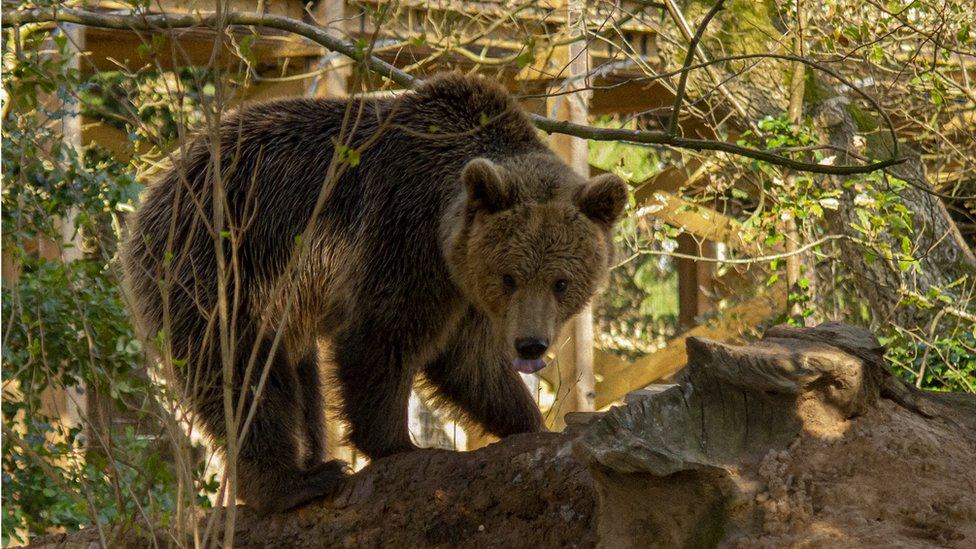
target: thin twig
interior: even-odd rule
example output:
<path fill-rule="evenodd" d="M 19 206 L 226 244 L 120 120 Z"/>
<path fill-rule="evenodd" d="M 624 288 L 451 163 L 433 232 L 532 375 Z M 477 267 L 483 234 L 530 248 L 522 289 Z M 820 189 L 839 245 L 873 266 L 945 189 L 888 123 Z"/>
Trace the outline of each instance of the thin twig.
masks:
<path fill-rule="evenodd" d="M 696 51 L 706 28 L 717 13 L 723 9 L 724 0 L 718 0 L 705 16 L 696 31 L 689 44 L 683 67 L 677 88 L 667 131 L 668 135 L 677 137 L 678 121 L 682 104 L 684 99 L 688 76 L 690 72 L 686 69 L 693 63 Z"/>
<path fill-rule="evenodd" d="M 647 255 L 660 256 L 704 262 L 739 265 L 760 263 L 789 258 L 830 241 L 839 240 L 855 240 L 849 235 L 831 235 L 824 237 L 791 251 L 769 255 L 746 258 L 715 258 L 698 255 L 654 250 L 640 250 L 615 266 L 615 268 L 628 262 L 639 255 Z"/>

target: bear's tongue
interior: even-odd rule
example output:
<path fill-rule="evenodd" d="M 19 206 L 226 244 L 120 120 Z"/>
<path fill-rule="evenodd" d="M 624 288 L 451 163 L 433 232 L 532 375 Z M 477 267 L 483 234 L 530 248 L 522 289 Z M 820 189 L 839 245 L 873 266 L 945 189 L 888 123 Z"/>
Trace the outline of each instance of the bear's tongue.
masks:
<path fill-rule="evenodd" d="M 516 358 L 513 362 L 513 367 L 519 372 L 526 374 L 531 374 L 540 370 L 546 366 L 545 361 L 541 359 L 528 359 Z"/>

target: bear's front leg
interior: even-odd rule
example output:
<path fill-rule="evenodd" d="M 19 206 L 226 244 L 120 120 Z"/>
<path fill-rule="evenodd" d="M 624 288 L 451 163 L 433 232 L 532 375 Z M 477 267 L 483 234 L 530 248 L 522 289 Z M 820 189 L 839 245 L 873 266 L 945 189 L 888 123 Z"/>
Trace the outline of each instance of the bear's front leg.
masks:
<path fill-rule="evenodd" d="M 441 355 L 425 367 L 426 378 L 436 389 L 439 395 L 453 403 L 472 419 L 480 424 L 490 433 L 500 437 L 521 433 L 541 431 L 545 429 L 542 416 L 537 405 L 525 384 L 512 365 L 511 356 L 502 349 L 491 335 L 490 320 L 471 308 L 462 321 L 457 332 Z"/>
<path fill-rule="evenodd" d="M 366 336 L 360 333 L 348 333 L 334 340 L 334 357 L 341 394 L 344 414 L 350 429 L 348 440 L 372 460 L 392 454 L 417 449 L 410 437 L 408 425 L 408 404 L 415 371 L 404 362 L 404 354 L 396 342 Z"/>

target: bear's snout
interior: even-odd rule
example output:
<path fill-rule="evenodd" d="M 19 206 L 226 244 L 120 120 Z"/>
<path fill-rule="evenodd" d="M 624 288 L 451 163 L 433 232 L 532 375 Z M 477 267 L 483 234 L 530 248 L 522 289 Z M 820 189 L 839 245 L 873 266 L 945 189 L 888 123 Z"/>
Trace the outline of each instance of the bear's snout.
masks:
<path fill-rule="evenodd" d="M 545 352 L 549 345 L 548 340 L 543 338 L 529 337 L 522 337 L 515 340 L 515 347 L 519 357 L 528 360 L 532 360 L 540 358 Z"/>

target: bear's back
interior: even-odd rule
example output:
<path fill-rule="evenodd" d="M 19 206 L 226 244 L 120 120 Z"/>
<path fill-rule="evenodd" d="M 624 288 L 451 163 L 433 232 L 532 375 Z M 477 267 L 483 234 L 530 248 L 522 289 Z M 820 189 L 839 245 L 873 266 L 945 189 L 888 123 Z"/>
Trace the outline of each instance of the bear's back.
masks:
<path fill-rule="evenodd" d="M 319 231 L 334 241 L 361 248 L 358 256 L 385 257 L 388 264 L 410 262 L 409 253 L 433 262 L 439 257 L 437 227 L 440 215 L 460 190 L 460 170 L 473 157 L 497 158 L 530 152 L 548 152 L 529 120 L 501 86 L 484 78 L 449 74 L 434 77 L 416 89 L 394 98 L 362 100 L 286 99 L 249 105 L 223 118 L 220 128 L 220 166 L 228 213 L 223 222 L 224 230 L 241 230 L 235 236 L 242 283 L 275 279 L 289 261 L 297 238 L 308 225 L 335 156 L 339 159 L 336 182 L 320 212 Z M 171 170 L 149 188 L 135 216 L 122 258 L 141 315 L 158 330 L 161 300 L 157 282 L 167 264 L 176 267 L 172 276 L 187 295 L 171 301 L 174 308 L 212 307 L 215 294 L 216 264 L 214 250 L 212 144 L 206 132 L 194 138 Z M 357 265 L 365 271 L 373 266 Z"/>

